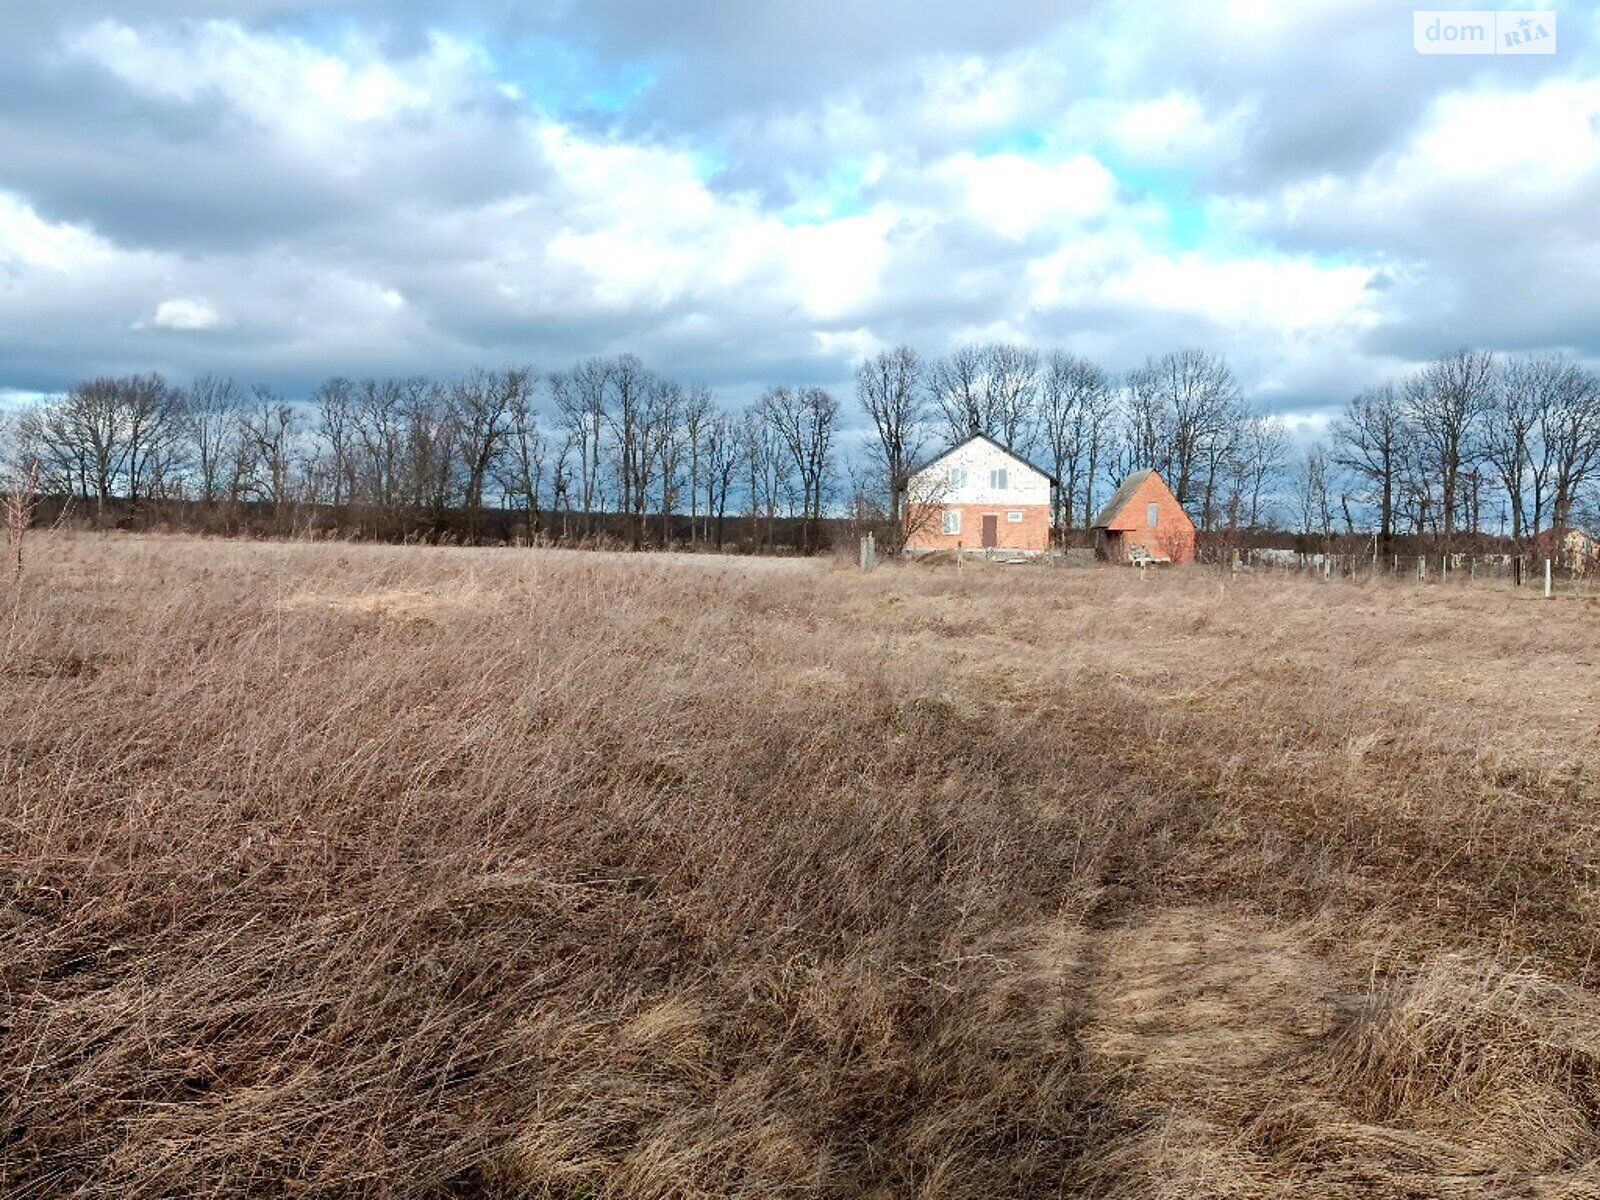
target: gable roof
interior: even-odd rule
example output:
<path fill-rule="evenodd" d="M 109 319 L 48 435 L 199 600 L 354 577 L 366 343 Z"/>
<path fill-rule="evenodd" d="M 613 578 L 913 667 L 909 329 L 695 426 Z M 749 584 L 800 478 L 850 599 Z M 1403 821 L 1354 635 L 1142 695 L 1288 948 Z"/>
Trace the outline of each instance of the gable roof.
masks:
<path fill-rule="evenodd" d="M 1007 455 L 1043 476 L 1053 485 L 1060 487 L 1060 480 L 1054 475 L 1005 444 L 978 430 L 973 430 L 967 437 L 947 447 L 909 469 L 902 481 L 902 487 L 912 478 L 974 441 L 985 441 Z"/>
<path fill-rule="evenodd" d="M 1122 482 L 1090 526 L 1095 529 L 1108 529 L 1143 486 L 1153 477 L 1163 490 L 1176 501 L 1176 497 L 1155 469 L 1146 469 L 1130 473 Z"/>
<path fill-rule="evenodd" d="M 1131 500 L 1133 496 L 1153 472 L 1147 469 L 1130 473 L 1124 479 L 1093 521 L 1091 528 L 1108 528 L 1110 523 Z"/>

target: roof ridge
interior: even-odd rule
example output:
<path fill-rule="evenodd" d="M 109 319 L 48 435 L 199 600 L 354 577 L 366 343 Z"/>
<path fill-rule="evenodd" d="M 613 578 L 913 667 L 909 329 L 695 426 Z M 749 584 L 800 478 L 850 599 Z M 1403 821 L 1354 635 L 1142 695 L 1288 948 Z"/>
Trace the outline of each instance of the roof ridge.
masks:
<path fill-rule="evenodd" d="M 1154 468 L 1144 468 L 1129 473 L 1122 481 L 1092 523 L 1091 528 L 1101 528 L 1108 527 L 1110 523 L 1127 504 L 1139 487 L 1152 475 L 1160 479 L 1159 472 Z"/>
<path fill-rule="evenodd" d="M 975 430 L 959 441 L 955 442 L 908 469 L 905 474 L 907 480 L 925 470 L 946 457 L 976 440 L 984 440 L 1044 477 L 1059 488 L 1061 484 L 1059 478 L 1015 449 L 982 430 Z"/>

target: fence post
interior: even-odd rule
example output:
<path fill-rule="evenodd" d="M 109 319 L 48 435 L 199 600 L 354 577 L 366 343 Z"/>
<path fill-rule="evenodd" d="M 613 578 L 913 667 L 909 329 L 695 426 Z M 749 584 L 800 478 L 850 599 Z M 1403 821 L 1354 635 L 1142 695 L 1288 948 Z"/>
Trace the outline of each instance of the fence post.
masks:
<path fill-rule="evenodd" d="M 1545 561 L 1544 582 L 1544 598 L 1548 599 L 1552 597 L 1552 576 L 1551 559 L 1547 557 Z"/>
<path fill-rule="evenodd" d="M 1426 582 L 1426 566 L 1425 555 L 1418 555 L 1418 572 L 1419 582 Z"/>
<path fill-rule="evenodd" d="M 860 569 L 864 572 L 872 570 L 875 565 L 875 546 L 874 535 L 870 532 L 860 539 Z"/>

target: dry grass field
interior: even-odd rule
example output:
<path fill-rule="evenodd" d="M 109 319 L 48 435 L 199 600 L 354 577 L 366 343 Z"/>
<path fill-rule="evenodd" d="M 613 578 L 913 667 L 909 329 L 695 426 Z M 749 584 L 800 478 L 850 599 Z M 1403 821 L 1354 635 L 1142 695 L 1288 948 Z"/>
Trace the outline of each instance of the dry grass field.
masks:
<path fill-rule="evenodd" d="M 1600 603 L 1483 585 L 1448 587 L 1106 570 L 884 568 L 866 577 L 832 563 L 59 535 L 32 540 L 23 581 L 5 593 L 0 847 L 0 1191 L 8 1195 L 484 1195 L 541 1197 L 1594 1196 L 1600 1180 Z"/>

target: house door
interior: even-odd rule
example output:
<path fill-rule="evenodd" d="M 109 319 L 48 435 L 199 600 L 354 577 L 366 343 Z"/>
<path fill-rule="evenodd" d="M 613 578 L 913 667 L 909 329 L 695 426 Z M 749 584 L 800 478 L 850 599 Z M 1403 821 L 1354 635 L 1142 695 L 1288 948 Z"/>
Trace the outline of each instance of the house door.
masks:
<path fill-rule="evenodd" d="M 993 514 L 987 514 L 982 516 L 982 547 L 986 549 L 996 547 L 998 543 L 998 516 Z"/>

